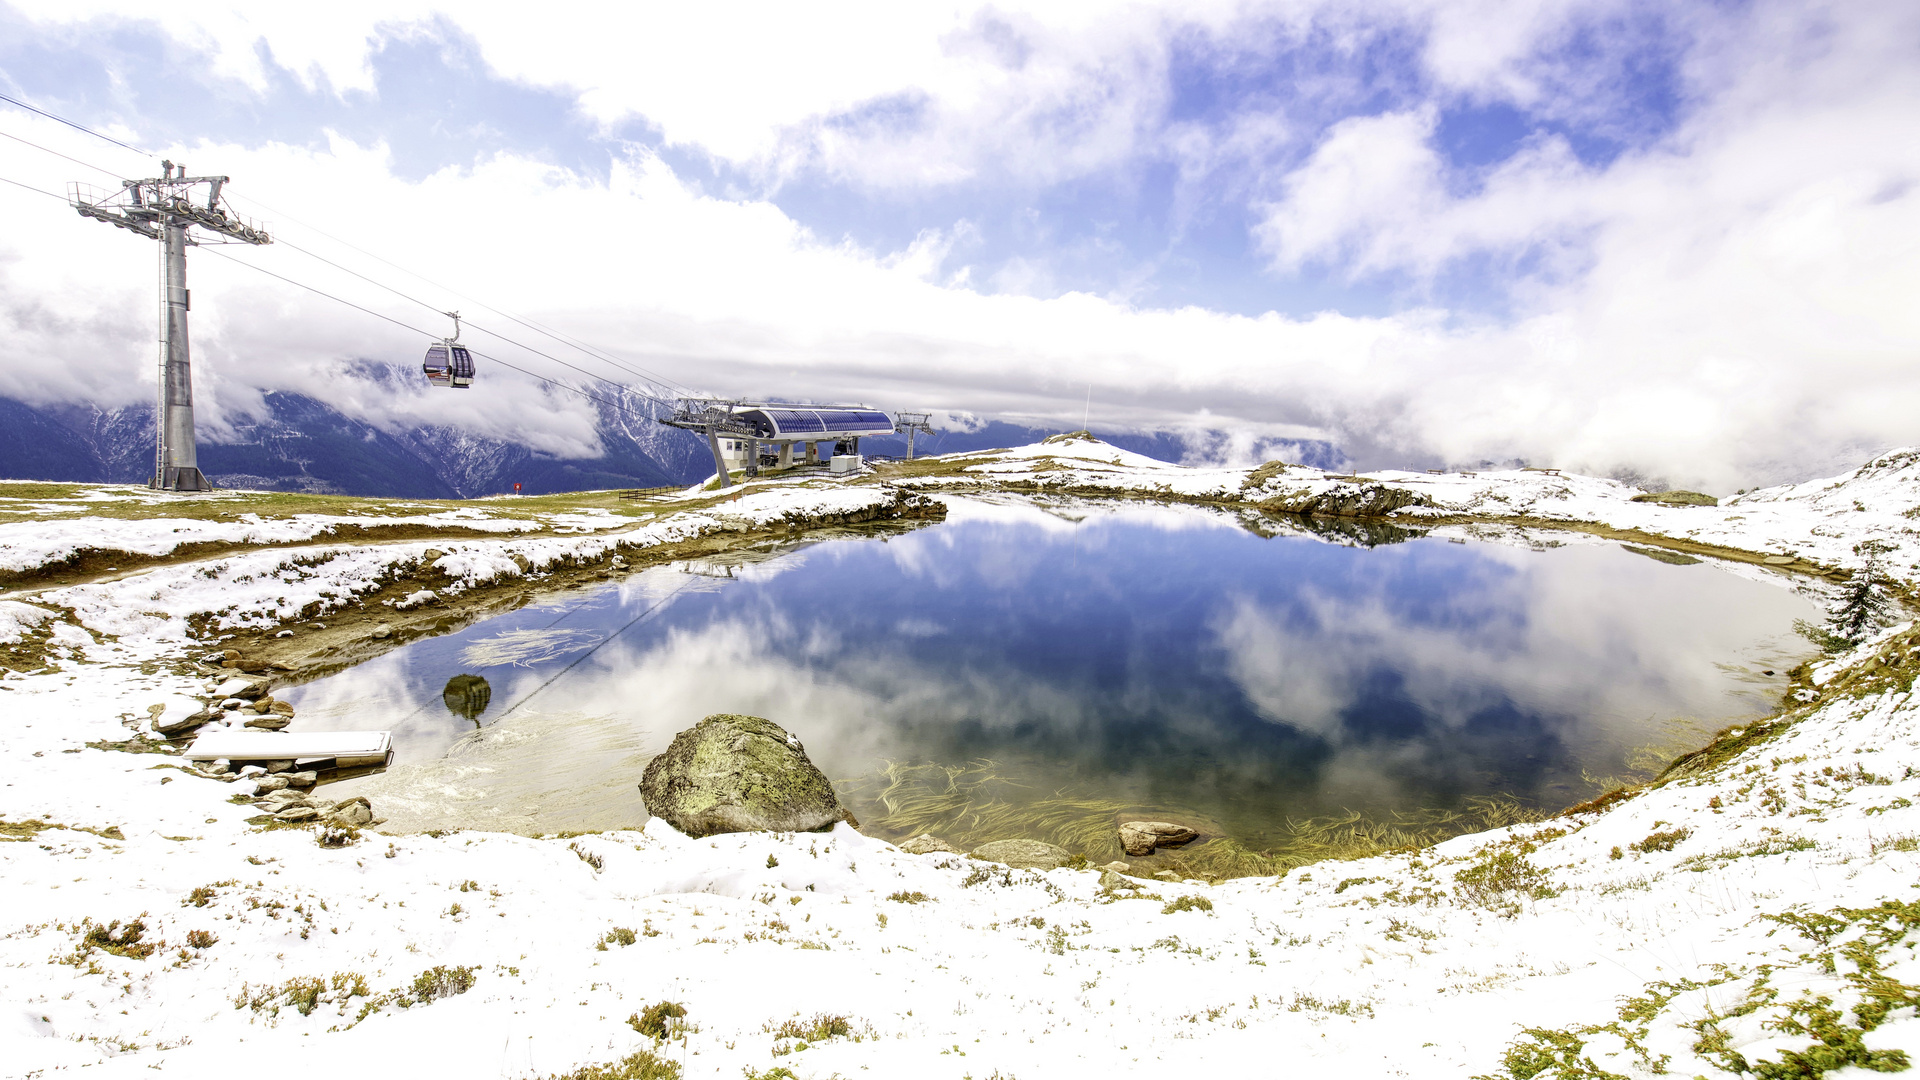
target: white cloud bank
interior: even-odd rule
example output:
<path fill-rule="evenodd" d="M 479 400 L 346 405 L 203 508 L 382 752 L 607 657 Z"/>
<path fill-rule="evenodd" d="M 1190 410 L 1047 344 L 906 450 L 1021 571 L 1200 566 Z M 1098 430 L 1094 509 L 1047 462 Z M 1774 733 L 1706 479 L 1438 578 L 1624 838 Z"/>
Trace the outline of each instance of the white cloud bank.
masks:
<path fill-rule="evenodd" d="M 336 140 L 326 151 L 204 143 L 165 152 L 234 176 L 234 196 L 252 195 L 475 295 L 552 323 L 695 388 L 867 400 L 1076 425 L 1090 388 L 1095 427 L 1219 425 L 1275 437 L 1333 438 L 1363 465 L 1516 458 L 1592 470 L 1634 469 L 1712 488 L 1817 473 L 1866 449 L 1920 437 L 1920 62 L 1920 13 L 1905 4 L 1760 4 L 1692 26 L 1682 76 L 1692 107 L 1676 132 L 1604 165 L 1586 164 L 1547 137 L 1478 176 L 1449 173 L 1435 147 L 1433 104 L 1356 117 L 1320 131 L 1280 131 L 1302 151 L 1271 174 L 1253 212 L 1274 272 L 1439 283 L 1465 266 L 1483 267 L 1512 305 L 1499 320 L 1420 306 L 1387 316 L 1244 317 L 1196 308 L 1150 311 L 1096 296 L 983 295 L 941 266 L 951 230 L 929 230 L 911 250 L 886 254 L 821 240 L 757 196 L 705 194 L 643 148 L 629 148 L 605 184 L 511 154 L 411 183 L 394 177 L 383 149 Z M 867 188 L 960 183 L 987 167 L 1046 180 L 1096 171 L 1182 133 L 1163 123 L 1167 42 L 1176 32 L 1229 43 L 1239 27 L 1417 28 L 1432 99 L 1578 103 L 1541 52 L 1628 5 L 1536 5 L 1521 17 L 1412 4 L 1369 11 L 1206 8 L 877 9 L 802 20 L 792 9 L 626 15 L 587 33 L 586 16 L 525 10 L 450 14 L 503 76 L 575 88 L 592 116 L 645 115 L 673 141 L 764 172 L 814 168 Z M 0 393 L 34 399 L 143 400 L 152 375 L 150 244 L 75 218 L 41 195 L 0 188 Z M 195 348 L 211 419 L 266 387 L 336 394 L 344 358 L 415 359 L 423 338 L 196 253 Z M 424 23 L 430 7 L 332 5 L 321 17 L 280 8 L 200 17 L 186 37 L 235 77 L 261 79 L 254 44 L 265 40 L 277 62 L 333 86 L 366 85 L 368 40 Z M 495 368 L 485 392 L 348 403 L 381 424 L 433 418 L 560 446 L 580 432 L 586 408 Z M 282 247 L 237 255 L 438 332 L 443 320 Z M 264 212 L 283 237 L 481 320 L 471 306 Z M 0 139 L 0 174 L 57 191 L 78 168 Z M 52 124 L 8 114 L 5 129 L 88 160 L 140 167 Z M 43 25 L 109 18 L 106 8 L 26 6 Z M 546 372 L 553 366 L 505 347 L 500 355 Z"/>

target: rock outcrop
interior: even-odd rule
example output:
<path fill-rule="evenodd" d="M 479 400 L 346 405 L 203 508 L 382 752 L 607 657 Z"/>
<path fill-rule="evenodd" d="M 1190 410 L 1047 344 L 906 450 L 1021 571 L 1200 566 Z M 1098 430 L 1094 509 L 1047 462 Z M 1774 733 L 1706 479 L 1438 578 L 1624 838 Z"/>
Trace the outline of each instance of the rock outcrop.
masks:
<path fill-rule="evenodd" d="M 1157 846 L 1183 844 L 1196 838 L 1196 831 L 1186 826 L 1160 821 L 1130 821 L 1119 824 L 1119 838 L 1125 852 L 1132 856 L 1144 856 L 1152 853 Z"/>
<path fill-rule="evenodd" d="M 369 799 L 362 797 L 355 797 L 332 803 L 317 801 L 308 793 L 282 788 L 256 800 L 254 805 L 278 821 L 293 823 L 315 822 L 330 826 L 355 829 L 373 824 L 375 820 Z"/>
<path fill-rule="evenodd" d="M 1072 854 L 1063 848 L 1041 841 L 1029 839 L 1011 839 L 992 842 L 981 846 L 970 853 L 972 858 L 1003 864 L 1016 869 L 1050 870 L 1065 864 L 1072 858 Z"/>
<path fill-rule="evenodd" d="M 196 712 L 170 718 L 164 715 L 156 715 L 151 722 L 152 729 L 163 736 L 169 738 L 188 733 L 216 719 L 221 713 L 211 709 L 203 709 Z"/>
<path fill-rule="evenodd" d="M 647 810 L 684 834 L 696 838 L 722 833 L 757 831 L 795 832 L 822 831 L 852 817 L 840 806 L 829 781 L 809 760 L 799 740 L 768 719 L 734 714 L 714 714 L 676 735 L 667 750 L 648 763 L 639 786 Z"/>
<path fill-rule="evenodd" d="M 1431 506 L 1431 500 L 1413 491 L 1376 482 L 1360 481 L 1351 483 L 1341 483 L 1323 491 L 1306 488 L 1294 491 L 1283 491 L 1258 501 L 1263 508 L 1286 513 L 1317 516 L 1376 518 L 1409 506 Z"/>
<path fill-rule="evenodd" d="M 1631 502 L 1679 506 L 1695 505 L 1708 506 L 1718 506 L 1717 498 L 1706 494 L 1683 490 L 1669 490 L 1667 491 L 1636 495 L 1631 498 Z"/>

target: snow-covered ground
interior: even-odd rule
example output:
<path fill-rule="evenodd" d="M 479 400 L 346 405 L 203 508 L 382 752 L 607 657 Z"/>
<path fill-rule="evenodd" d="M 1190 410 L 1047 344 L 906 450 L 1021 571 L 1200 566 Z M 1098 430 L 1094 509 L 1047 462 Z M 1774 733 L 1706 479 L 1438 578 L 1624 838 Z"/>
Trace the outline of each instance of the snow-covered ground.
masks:
<path fill-rule="evenodd" d="M 1892 561 L 1905 578 L 1920 574 L 1920 449 L 1894 450 L 1840 476 L 1734 496 L 1712 506 L 1631 501 L 1643 491 L 1619 481 L 1534 469 L 1441 473 L 1376 471 L 1357 478 L 1302 466 L 1257 469 L 1189 468 L 1162 462 L 1100 442 L 1059 436 L 1045 443 L 984 454 L 953 455 L 966 464 L 952 471 L 895 482 L 924 490 L 960 489 L 983 483 L 1012 484 L 1042 490 L 1143 495 L 1250 504 L 1281 510 L 1342 504 L 1397 505 L 1388 518 L 1415 526 L 1469 518 L 1506 519 L 1545 524 L 1584 524 L 1742 550 L 1822 567 L 1850 567 L 1859 561 L 1851 548 L 1863 539 L 1882 539 L 1895 545 Z M 1408 493 L 1413 500 L 1377 498 L 1382 490 Z"/>
<path fill-rule="evenodd" d="M 419 561 L 428 543 L 343 549 L 295 581 L 285 552 L 257 552 L 35 595 L 35 612 L 0 601 L 0 639 L 49 634 L 53 669 L 0 679 L 0 1074 L 189 1075 L 299 1068 L 371 1075 L 546 1076 L 648 1050 L 695 1076 L 1078 1077 L 1092 1075 L 1580 1076 L 1739 1075 L 1784 1062 L 1772 1075 L 1819 1076 L 1846 1063 L 1892 1068 L 1891 1052 L 1920 1053 L 1920 975 L 1906 931 L 1920 922 L 1920 707 L 1910 695 L 1919 634 L 1906 623 L 1816 671 L 1790 714 L 1723 738 L 1670 781 L 1595 811 L 1453 840 L 1426 851 L 1307 867 L 1284 878 L 1103 887 L 1095 871 L 1014 871 L 949 855 L 914 856 L 856 832 L 686 840 L 656 820 L 641 831 L 545 839 L 478 833 L 384 836 L 323 848 L 309 829 L 251 829 L 250 782 L 201 778 L 170 757 L 94 748 L 207 698 L 210 680 L 182 666 L 191 615 L 217 612 L 233 626 L 291 618 L 312 599 L 340 600 L 383 560 Z M 1613 482 L 1529 473 L 1374 478 L 1427 495 L 1434 514 L 1588 522 L 1849 568 L 1862 538 L 1896 544 L 1893 573 L 1913 586 L 1916 457 L 1909 451 L 1831 481 L 1755 493 L 1718 508 L 1642 505 Z M 1092 443 L 1052 444 L 969 458 L 969 484 L 1000 478 L 1258 501 L 1354 484 L 1296 468 L 1249 483 L 1249 471 L 1177 469 Z M 751 487 L 737 502 L 644 526 L 662 533 L 441 541 L 441 568 L 459 580 L 520 572 L 541 560 L 668 541 L 675 529 L 755 528 L 881 497 L 871 486 L 806 487 Z M 630 1025 L 663 1000 L 684 1005 L 683 1026 L 659 1042 Z"/>

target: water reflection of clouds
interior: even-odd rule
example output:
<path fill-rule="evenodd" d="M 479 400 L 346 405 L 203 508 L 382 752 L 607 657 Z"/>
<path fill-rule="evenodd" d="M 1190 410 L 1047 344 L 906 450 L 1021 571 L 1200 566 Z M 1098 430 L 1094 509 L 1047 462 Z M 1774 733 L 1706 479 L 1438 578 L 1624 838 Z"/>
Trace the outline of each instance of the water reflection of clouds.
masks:
<path fill-rule="evenodd" d="M 1560 735 L 1577 725 L 1591 734 L 1605 724 L 1661 713 L 1712 716 L 1765 707 L 1765 699 L 1728 680 L 1717 662 L 1779 639 L 1755 641 L 1755 626 L 1784 627 L 1804 606 L 1791 596 L 1704 571 L 1660 573 L 1660 588 L 1646 588 L 1647 568 L 1612 550 L 1588 548 L 1545 556 L 1521 552 L 1486 552 L 1514 570 L 1510 575 L 1483 574 L 1477 589 L 1411 600 L 1394 595 L 1391 576 L 1345 581 L 1339 593 L 1309 586 L 1295 608 L 1277 609 L 1240 597 L 1216 612 L 1211 629 L 1234 680 L 1263 717 L 1339 742 L 1363 736 L 1347 727 L 1366 684 L 1390 666 L 1400 693 L 1439 728 L 1456 730 L 1503 703 L 1537 717 Z"/>
<path fill-rule="evenodd" d="M 970 578 L 984 577 L 1005 588 L 1029 586 L 1041 568 L 1044 553 L 1065 543 L 1092 568 L 1121 531 L 1135 529 L 1161 534 L 1190 532 L 1241 533 L 1239 525 L 1226 515 L 1196 507 L 1085 503 L 1050 510 L 1026 501 L 1000 501 L 975 498 L 949 498 L 946 528 L 913 534 L 910 542 L 894 542 L 888 549 L 891 563 L 901 574 L 939 589 L 953 588 Z M 980 534 L 989 531 L 1022 535 L 1019 544 L 979 544 Z"/>
<path fill-rule="evenodd" d="M 1078 523 L 1029 507 L 958 505 L 946 525 L 880 540 L 823 543 L 713 579 L 666 566 L 541 609 L 527 609 L 443 640 L 421 643 L 306 689 L 300 718 L 353 717 L 346 727 L 393 726 L 417 784 L 465 792 L 455 801 L 508 815 L 516 804 L 470 795 L 475 787 L 567 801 L 574 819 L 631 812 L 628 790 L 545 758 L 577 743 L 588 759 L 625 770 L 713 711 L 768 715 L 800 735 L 821 767 L 842 778 L 867 772 L 884 760 L 1020 759 L 1052 776 L 1162 803 L 1272 820 L 1276 814 L 1426 802 L 1495 789 L 1551 795 L 1589 764 L 1611 772 L 1625 750 L 1657 735 L 1649 718 L 1684 712 L 1720 718 L 1764 705 L 1754 686 L 1728 677 L 1716 664 L 1778 642 L 1804 601 L 1700 567 L 1670 567 L 1597 546 L 1547 552 L 1423 541 L 1365 551 L 1301 538 L 1257 539 L 1218 514 L 1187 507 L 1090 514 Z M 481 660 L 494 690 L 484 739 L 439 701 L 453 667 Z M 552 642 L 564 630 L 564 648 L 515 667 L 516 643 Z M 549 779 L 519 779 L 512 755 L 540 757 L 525 767 Z M 427 770 L 421 753 L 453 763 Z"/>

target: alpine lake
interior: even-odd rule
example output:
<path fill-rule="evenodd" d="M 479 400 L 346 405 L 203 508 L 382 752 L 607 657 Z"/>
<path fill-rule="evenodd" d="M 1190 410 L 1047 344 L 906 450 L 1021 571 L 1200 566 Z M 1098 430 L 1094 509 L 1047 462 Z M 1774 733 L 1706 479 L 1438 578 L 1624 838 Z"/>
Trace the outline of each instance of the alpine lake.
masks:
<path fill-rule="evenodd" d="M 1366 853 L 1542 816 L 1652 774 L 1720 728 L 1775 711 L 1790 667 L 1814 651 L 1792 628 L 1820 611 L 1781 574 L 1765 582 L 1688 558 L 1569 534 L 1532 533 L 1530 542 L 1462 542 L 1381 527 L 1327 525 L 1325 536 L 1198 507 L 954 497 L 946 522 L 915 528 L 873 527 L 706 562 L 663 565 L 544 600 L 279 693 L 298 710 L 291 731 L 392 729 L 398 756 L 389 770 L 328 785 L 329 796 L 367 795 L 391 830 L 482 828 L 536 834 L 637 827 L 648 818 L 637 788 L 646 761 L 706 714 L 767 716 L 798 737 L 868 833 L 896 841 L 928 831 L 962 849 L 1015 836 L 1049 840 L 1100 863 L 1121 856 L 1115 823 L 1140 818 L 1189 824 L 1202 838 L 1133 863 L 1210 877 L 1269 872 L 1325 855 Z"/>

